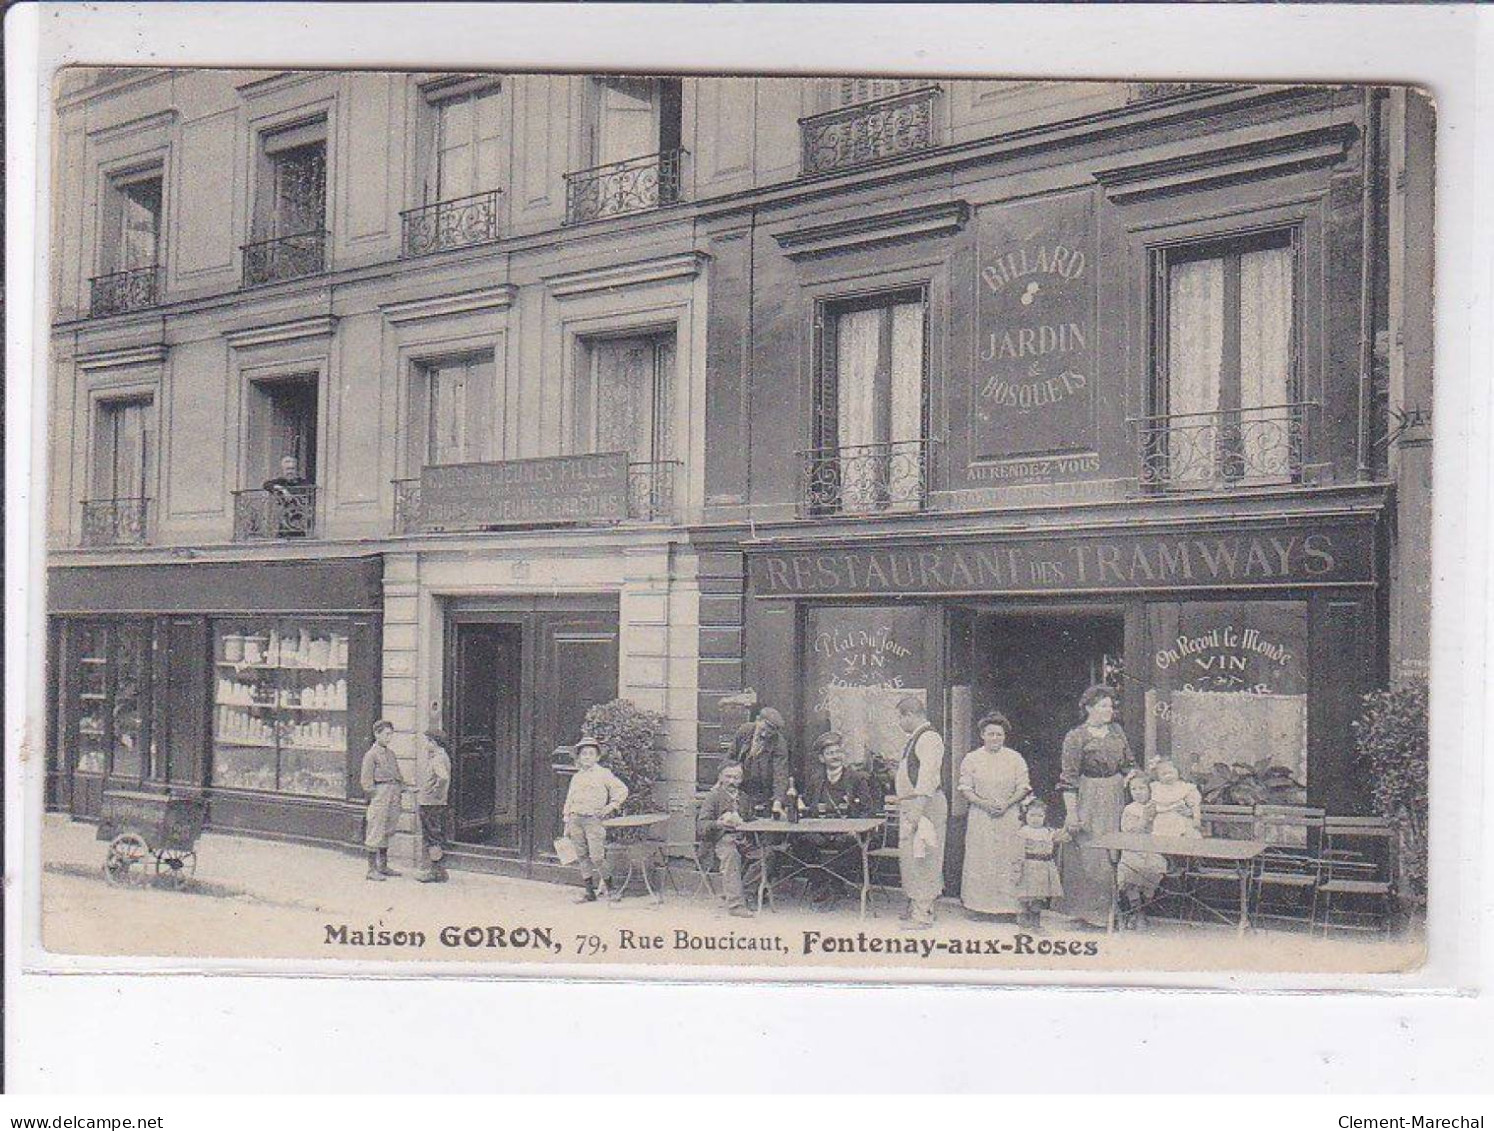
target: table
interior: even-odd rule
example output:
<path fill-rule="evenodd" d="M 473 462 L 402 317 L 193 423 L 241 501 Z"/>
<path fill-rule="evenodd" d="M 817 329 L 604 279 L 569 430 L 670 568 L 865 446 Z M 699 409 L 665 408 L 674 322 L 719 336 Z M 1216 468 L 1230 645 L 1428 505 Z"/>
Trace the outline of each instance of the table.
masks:
<path fill-rule="evenodd" d="M 883 817 L 835 818 L 807 818 L 794 822 L 778 819 L 756 819 L 739 824 L 735 831 L 752 835 L 760 853 L 757 909 L 761 911 L 768 890 L 796 877 L 813 872 L 827 876 L 846 887 L 859 891 L 861 919 L 865 917 L 870 886 L 869 859 L 871 834 L 886 823 Z M 794 837 L 831 836 L 853 838 L 861 859 L 861 882 L 859 887 L 824 862 L 805 858 L 794 851 Z M 787 859 L 793 867 L 769 883 L 769 864 L 774 855 Z"/>
<path fill-rule="evenodd" d="M 1156 854 L 1168 857 L 1192 860 L 1201 859 L 1232 863 L 1240 883 L 1238 933 L 1243 934 L 1249 929 L 1248 902 L 1249 880 L 1254 862 L 1268 847 L 1267 842 L 1221 838 L 1195 838 L 1161 837 L 1144 834 L 1114 832 L 1090 836 L 1076 843 L 1083 847 Z M 1116 919 L 1116 908 L 1119 892 L 1112 891 L 1112 903 L 1107 929 L 1113 932 Z M 1216 910 L 1186 892 L 1183 897 L 1223 919 Z"/>
<path fill-rule="evenodd" d="M 662 893 L 654 891 L 647 871 L 658 846 L 642 841 L 639 846 L 651 850 L 647 852 L 631 852 L 627 853 L 628 867 L 622 883 L 610 883 L 612 903 L 620 902 L 633 877 L 635 866 L 641 874 L 647 891 L 657 905 L 663 903 Z M 669 819 L 668 813 L 644 813 L 611 817 L 602 821 L 603 828 L 609 832 L 621 829 L 649 829 L 665 824 Z"/>

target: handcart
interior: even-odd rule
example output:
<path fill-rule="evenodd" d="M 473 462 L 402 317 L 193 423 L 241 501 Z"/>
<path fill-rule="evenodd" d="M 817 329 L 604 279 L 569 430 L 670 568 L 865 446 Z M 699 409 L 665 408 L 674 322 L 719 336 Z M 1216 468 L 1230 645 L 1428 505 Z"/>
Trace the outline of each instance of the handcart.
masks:
<path fill-rule="evenodd" d="M 206 801 L 201 797 L 113 789 L 104 791 L 97 840 L 110 842 L 103 865 L 105 881 L 116 885 L 128 882 L 131 872 L 138 866 L 144 871 L 147 856 L 153 856 L 155 874 L 181 887 L 195 874 L 196 860 L 195 845 L 205 823 Z"/>

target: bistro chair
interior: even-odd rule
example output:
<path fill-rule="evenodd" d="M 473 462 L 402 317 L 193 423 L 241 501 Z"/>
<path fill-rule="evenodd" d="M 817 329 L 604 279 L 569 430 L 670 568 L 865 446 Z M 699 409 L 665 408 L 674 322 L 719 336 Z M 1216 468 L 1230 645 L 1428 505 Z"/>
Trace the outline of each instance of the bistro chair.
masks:
<path fill-rule="evenodd" d="M 1310 930 L 1316 919 L 1318 890 L 1323 878 L 1322 835 L 1326 816 L 1324 809 L 1289 805 L 1257 805 L 1254 810 L 1255 839 L 1267 842 L 1267 847 L 1260 857 L 1255 875 L 1252 917 L 1258 920 L 1306 924 Z"/>
<path fill-rule="evenodd" d="M 901 887 L 898 841 L 898 809 L 894 799 L 889 796 L 884 798 L 883 811 L 879 814 L 884 820 L 877 843 L 868 852 L 871 896 L 868 901 L 868 909 L 875 916 L 876 899 L 879 894 L 893 901 Z"/>
<path fill-rule="evenodd" d="M 1318 923 L 1325 935 L 1332 929 L 1375 931 L 1388 934 L 1393 929 L 1396 901 L 1394 870 L 1395 829 L 1381 817 L 1330 817 L 1325 818 L 1323 830 L 1322 879 L 1317 889 L 1321 913 Z"/>
<path fill-rule="evenodd" d="M 1185 906 L 1191 915 L 1199 903 L 1222 914 L 1234 914 L 1238 907 L 1240 878 L 1235 867 L 1224 862 L 1204 859 L 1194 859 L 1184 873 L 1183 884 L 1186 893 Z M 1255 810 L 1249 805 L 1204 804 L 1201 811 L 1201 829 L 1207 838 L 1242 840 L 1254 839 L 1256 828 Z"/>
<path fill-rule="evenodd" d="M 684 818 L 688 829 L 688 839 L 676 839 L 667 835 L 661 846 L 663 856 L 662 883 L 672 887 L 676 895 L 687 898 L 703 895 L 713 902 L 721 899 L 696 832 L 696 822 L 699 797 L 672 799 L 666 807 L 672 818 Z M 676 868 L 685 872 L 684 883 L 676 874 Z M 678 827 L 678 821 L 671 819 L 671 827 Z"/>

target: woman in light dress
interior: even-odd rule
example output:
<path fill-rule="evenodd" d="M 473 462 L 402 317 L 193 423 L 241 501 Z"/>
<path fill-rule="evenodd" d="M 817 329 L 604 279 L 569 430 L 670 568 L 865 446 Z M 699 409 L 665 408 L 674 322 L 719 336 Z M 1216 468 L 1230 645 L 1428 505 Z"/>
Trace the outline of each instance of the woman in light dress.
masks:
<path fill-rule="evenodd" d="M 1011 727 L 1005 716 L 992 711 L 981 718 L 978 725 L 983 745 L 967 754 L 961 763 L 958 791 L 970 803 L 962 877 L 961 901 L 968 910 L 983 914 L 1017 914 L 1022 910 L 1017 887 L 1022 867 L 1021 818 L 1018 803 L 1031 793 L 1028 766 L 1022 755 L 1004 744 Z"/>

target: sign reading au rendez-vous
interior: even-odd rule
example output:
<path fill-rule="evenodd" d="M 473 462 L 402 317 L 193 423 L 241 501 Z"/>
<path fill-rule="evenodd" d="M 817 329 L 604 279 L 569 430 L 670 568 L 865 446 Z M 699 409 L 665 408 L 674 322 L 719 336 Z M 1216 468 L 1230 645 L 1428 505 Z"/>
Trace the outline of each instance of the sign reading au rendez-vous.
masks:
<path fill-rule="evenodd" d="M 1094 470 L 1081 464 L 1094 458 L 1094 379 L 1097 342 L 1093 204 L 1087 193 L 1053 199 L 989 207 L 980 211 L 977 289 L 977 327 L 970 420 L 971 481 L 989 482 L 1018 478 L 1049 477 L 1060 472 Z"/>
<path fill-rule="evenodd" d="M 421 473 L 420 528 L 429 531 L 477 529 L 489 526 L 615 520 L 627 517 L 628 455 L 623 452 L 425 467 Z"/>

